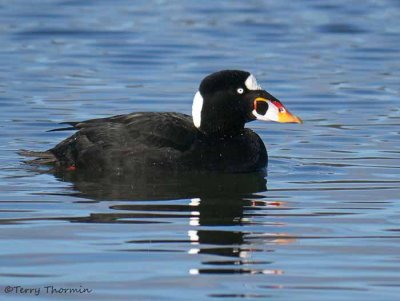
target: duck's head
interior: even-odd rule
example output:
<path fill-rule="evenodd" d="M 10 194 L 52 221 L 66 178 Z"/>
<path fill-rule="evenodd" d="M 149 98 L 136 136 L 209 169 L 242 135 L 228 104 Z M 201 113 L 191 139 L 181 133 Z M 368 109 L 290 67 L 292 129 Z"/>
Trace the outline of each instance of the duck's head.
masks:
<path fill-rule="evenodd" d="M 221 136 L 231 135 L 239 132 L 244 129 L 244 124 L 254 120 L 273 121 L 287 123 L 302 123 L 301 119 L 290 113 L 279 100 L 260 87 L 255 78 L 251 73 L 245 71 L 233 70 L 224 70 L 209 75 L 203 79 L 193 101 L 192 112 L 194 125 L 205 134 L 209 134 Z"/>

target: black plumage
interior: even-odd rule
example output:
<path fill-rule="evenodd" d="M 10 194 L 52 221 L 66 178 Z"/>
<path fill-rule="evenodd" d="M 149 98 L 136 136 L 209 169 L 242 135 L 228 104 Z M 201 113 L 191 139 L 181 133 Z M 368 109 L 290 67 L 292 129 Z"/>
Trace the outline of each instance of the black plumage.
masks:
<path fill-rule="evenodd" d="M 73 124 L 77 132 L 48 151 L 54 155 L 59 166 L 82 168 L 116 173 L 121 172 L 142 171 L 157 168 L 173 170 L 207 170 L 241 172 L 252 170 L 257 170 L 265 166 L 267 160 L 265 147 L 260 138 L 251 129 L 245 129 L 239 134 L 232 137 L 209 137 L 196 128 L 193 124 L 191 116 L 178 113 L 159 113 L 143 112 L 91 120 Z"/>

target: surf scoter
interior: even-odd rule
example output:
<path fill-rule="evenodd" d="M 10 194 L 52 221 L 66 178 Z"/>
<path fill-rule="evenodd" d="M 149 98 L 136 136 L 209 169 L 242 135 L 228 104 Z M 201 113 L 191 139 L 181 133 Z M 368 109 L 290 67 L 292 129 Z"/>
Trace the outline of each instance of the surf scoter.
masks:
<path fill-rule="evenodd" d="M 53 163 L 57 169 L 93 171 L 118 174 L 133 171 L 141 171 L 155 168 L 166 170 L 183 171 L 204 170 L 234 172 L 249 172 L 262 170 L 266 167 L 268 159 L 266 148 L 260 137 L 250 129 L 244 127 L 245 123 L 255 120 L 301 123 L 301 119 L 291 114 L 279 100 L 261 88 L 252 73 L 236 70 L 224 70 L 209 75 L 203 79 L 193 101 L 192 116 L 180 113 L 166 112 L 140 112 L 78 122 L 68 122 L 69 127 L 55 130 L 77 130 L 77 132 L 46 152 L 25 152 L 24 154 L 38 157 L 37 163 Z"/>

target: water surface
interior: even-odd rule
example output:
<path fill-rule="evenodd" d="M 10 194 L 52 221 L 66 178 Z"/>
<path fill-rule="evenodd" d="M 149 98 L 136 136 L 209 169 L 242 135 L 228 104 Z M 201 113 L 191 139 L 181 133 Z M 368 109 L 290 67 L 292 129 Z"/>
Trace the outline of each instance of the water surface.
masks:
<path fill-rule="evenodd" d="M 212 1 L 35 1 L 0 1 L 0 38 L 2 47 L 0 60 L 0 279 L 2 300 L 72 300 L 216 300 L 220 299 L 281 300 L 397 300 L 400 292 L 400 187 L 399 101 L 400 91 L 400 7 L 397 1 L 365 1 L 356 5 L 343 1 L 297 1 L 292 3 L 273 1 L 216 2 Z M 143 177 L 121 181 L 80 177 L 74 174 L 54 175 L 25 166 L 16 152 L 20 149 L 45 150 L 65 138 L 68 132 L 47 132 L 60 122 L 82 120 L 138 111 L 175 111 L 190 113 L 192 99 L 201 79 L 211 72 L 227 68 L 248 70 L 254 73 L 260 84 L 306 122 L 302 125 L 254 122 L 248 126 L 257 131 L 267 145 L 270 157 L 267 177 L 262 174 L 211 176 Z M 39 288 L 51 285 L 64 288 L 82 287 L 92 289 L 90 294 L 60 294 L 4 293 L 6 285 Z"/>

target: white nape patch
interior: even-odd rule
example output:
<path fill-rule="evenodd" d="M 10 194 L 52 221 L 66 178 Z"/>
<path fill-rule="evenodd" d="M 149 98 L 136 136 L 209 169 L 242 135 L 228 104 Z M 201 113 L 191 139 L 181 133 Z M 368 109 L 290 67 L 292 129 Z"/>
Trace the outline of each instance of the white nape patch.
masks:
<path fill-rule="evenodd" d="M 250 74 L 250 76 L 246 79 L 245 84 L 248 90 L 262 90 L 261 86 L 259 85 L 258 84 L 256 78 L 255 79 L 254 75 Z"/>
<path fill-rule="evenodd" d="M 194 125 L 198 128 L 200 128 L 201 122 L 201 115 L 203 104 L 203 98 L 199 91 L 195 94 L 193 101 L 192 108 L 192 116 Z"/>

